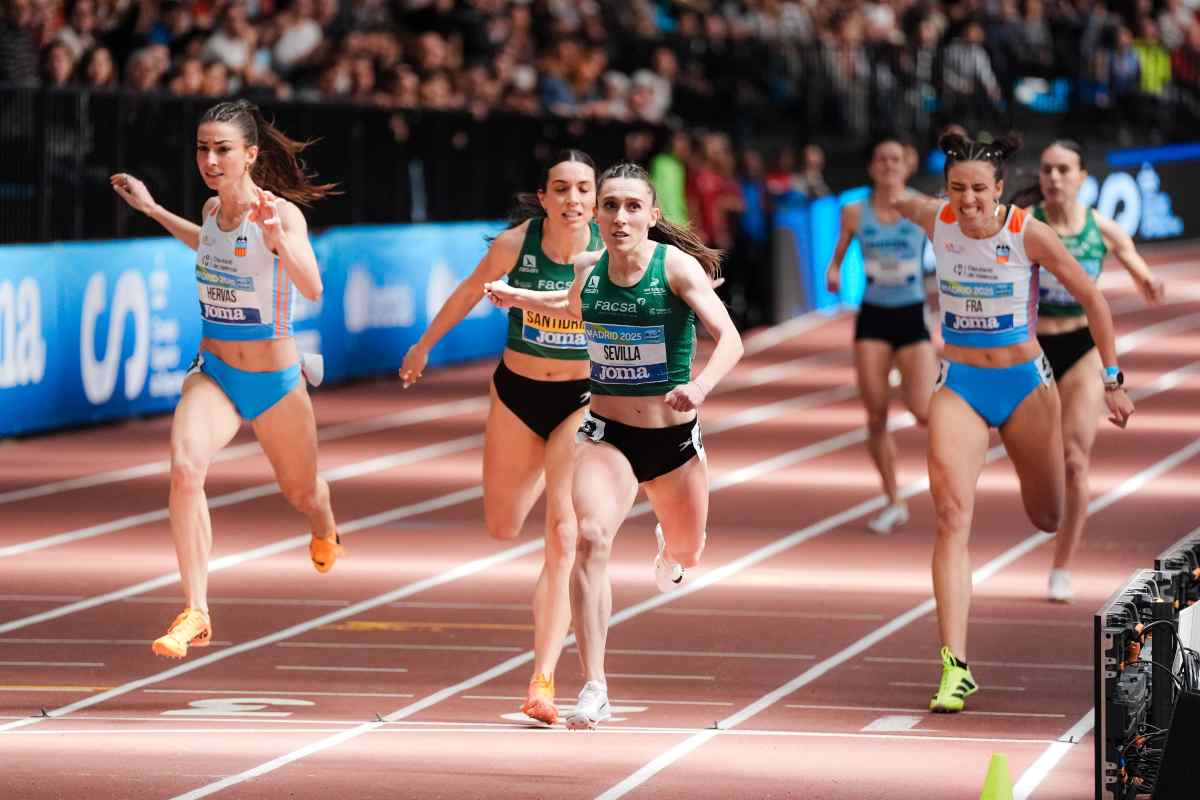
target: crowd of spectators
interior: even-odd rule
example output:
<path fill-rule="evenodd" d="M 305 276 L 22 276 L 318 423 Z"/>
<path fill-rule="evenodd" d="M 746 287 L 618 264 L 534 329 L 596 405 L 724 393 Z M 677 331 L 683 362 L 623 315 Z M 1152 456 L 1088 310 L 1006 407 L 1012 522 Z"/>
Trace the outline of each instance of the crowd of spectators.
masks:
<path fill-rule="evenodd" d="M 752 125 L 766 115 L 864 141 L 880 124 L 926 138 L 945 118 L 988 125 L 1020 99 L 1020 79 L 1070 80 L 1070 102 L 1097 109 L 1119 110 L 1130 124 L 1155 126 L 1165 96 L 1195 105 L 1200 93 L 1200 25 L 1194 12 L 1198 0 L 469 0 L 2 0 L 0 83 L 128 89 L 217 97 L 235 94 L 282 99 L 339 100 L 399 109 L 463 110 L 481 117 L 497 110 L 655 123 L 676 119 L 716 127 Z"/>

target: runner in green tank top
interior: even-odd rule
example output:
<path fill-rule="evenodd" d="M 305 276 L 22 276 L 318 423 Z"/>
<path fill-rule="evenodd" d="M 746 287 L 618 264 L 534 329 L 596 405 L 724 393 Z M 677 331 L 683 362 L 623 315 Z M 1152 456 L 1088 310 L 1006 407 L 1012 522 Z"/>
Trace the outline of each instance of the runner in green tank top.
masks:
<path fill-rule="evenodd" d="M 553 675 L 570 622 L 569 578 L 576 548 L 577 529 L 570 495 L 575 436 L 589 398 L 587 352 L 580 324 L 559 314 L 512 312 L 505 350 L 493 378 L 485 436 L 483 464 L 484 511 L 488 533 L 504 541 L 518 536 L 545 484 L 546 504 L 544 564 L 534 593 L 534 671 L 522 711 L 547 725 L 557 721 Z M 481 301 L 484 284 L 507 276 L 510 282 L 533 292 L 553 291 L 571 284 L 575 256 L 601 246 L 593 219 L 595 207 L 595 171 L 593 161 L 581 151 L 567 150 L 552 159 L 537 195 L 523 195 L 516 216 L 525 219 L 497 236 L 475 271 L 459 285 L 406 356 L 399 372 L 406 388 L 421 376 L 433 346 Z"/>
<path fill-rule="evenodd" d="M 1102 368 L 1083 309 L 1075 298 L 1042 270 L 1040 275 L 1037 337 L 1052 367 L 1059 390 L 1066 466 L 1066 492 L 1064 512 L 1056 538 L 1055 554 L 1048 582 L 1048 598 L 1054 602 L 1069 602 L 1072 598 L 1069 565 L 1082 537 L 1090 495 L 1088 469 L 1099 416 L 1104 408 L 1104 388 L 1095 378 Z M 1104 257 L 1111 252 L 1129 273 L 1148 304 L 1160 303 L 1164 289 L 1162 280 L 1152 275 L 1128 234 L 1116 222 L 1076 201 L 1086 175 L 1081 146 L 1065 139 L 1048 146 L 1041 155 L 1038 185 L 1015 196 L 1013 204 L 1034 205 L 1034 216 L 1046 222 L 1060 236 L 1066 247 L 1095 281 L 1099 279 Z"/>
<path fill-rule="evenodd" d="M 696 565 L 705 546 L 708 509 L 708 470 L 696 410 L 743 355 L 740 335 L 713 289 L 721 253 L 704 246 L 695 235 L 662 219 L 648 175 L 639 165 L 621 164 L 607 170 L 598 181 L 598 221 L 607 252 L 579 255 L 572 287 L 562 293 L 536 292 L 493 281 L 484 288 L 496 305 L 566 315 L 583 322 L 591 368 L 592 405 L 580 431 L 572 494 L 579 527 L 579 548 L 571 578 L 574 625 L 587 679 L 567 724 L 570 728 L 591 728 L 610 716 L 603 649 L 611 610 L 611 586 L 607 570 L 613 539 L 642 485 L 660 523 L 655 532 L 659 545 L 654 570 L 656 585 L 665 593 L 681 586 L 685 568 Z M 713 353 L 697 375 L 691 375 L 696 316 L 717 341 Z M 667 245 L 649 240 L 651 230 Z"/>

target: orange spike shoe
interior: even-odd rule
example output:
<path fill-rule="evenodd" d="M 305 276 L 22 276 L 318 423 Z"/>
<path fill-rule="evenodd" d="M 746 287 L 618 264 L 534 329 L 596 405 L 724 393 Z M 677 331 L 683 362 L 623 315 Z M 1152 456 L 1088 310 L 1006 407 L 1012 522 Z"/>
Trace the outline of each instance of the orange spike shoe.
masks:
<path fill-rule="evenodd" d="M 310 543 L 310 558 L 315 569 L 320 573 L 327 573 L 332 569 L 337 558 L 345 554 L 345 550 L 340 541 L 340 534 L 335 533 L 334 538 L 319 538 L 314 535 Z"/>
<path fill-rule="evenodd" d="M 154 641 L 152 649 L 156 655 L 180 659 L 187 655 L 188 646 L 205 647 L 211 643 L 212 631 L 210 617 L 206 612 L 191 608 L 187 608 L 177 616 L 165 635 Z"/>
<path fill-rule="evenodd" d="M 541 673 L 534 675 L 529 684 L 526 701 L 522 707 L 522 712 L 529 717 L 547 725 L 554 725 L 558 719 L 558 712 L 555 703 L 555 689 L 553 675 L 548 676 Z"/>

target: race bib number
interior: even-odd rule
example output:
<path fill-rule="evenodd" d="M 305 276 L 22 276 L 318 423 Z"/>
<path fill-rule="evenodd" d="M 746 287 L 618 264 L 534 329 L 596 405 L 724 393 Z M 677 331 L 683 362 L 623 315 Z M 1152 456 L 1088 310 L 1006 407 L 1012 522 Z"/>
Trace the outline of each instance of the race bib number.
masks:
<path fill-rule="evenodd" d="M 878 286 L 891 287 L 905 286 L 916 281 L 920 270 L 920 262 L 915 259 L 885 259 L 873 258 L 864 260 L 865 270 L 870 282 Z"/>
<path fill-rule="evenodd" d="M 625 385 L 664 382 L 668 380 L 666 347 L 664 326 L 641 326 L 585 323 L 588 352 L 591 363 L 591 380 L 599 383 Z"/>
<path fill-rule="evenodd" d="M 522 338 L 527 343 L 553 349 L 584 349 L 587 345 L 582 322 L 558 317 L 534 311 L 526 310 L 523 315 Z"/>
<path fill-rule="evenodd" d="M 205 321 L 217 323 L 239 325 L 257 325 L 263 322 L 261 312 L 262 305 L 252 277 L 236 275 L 198 265 L 196 272 L 202 316 Z"/>
<path fill-rule="evenodd" d="M 1014 288 L 1012 283 L 960 281 L 942 279 L 940 283 L 940 297 L 944 315 L 943 319 L 946 329 L 957 332 L 971 332 L 998 333 L 1012 329 L 1017 322 L 1012 312 Z"/>

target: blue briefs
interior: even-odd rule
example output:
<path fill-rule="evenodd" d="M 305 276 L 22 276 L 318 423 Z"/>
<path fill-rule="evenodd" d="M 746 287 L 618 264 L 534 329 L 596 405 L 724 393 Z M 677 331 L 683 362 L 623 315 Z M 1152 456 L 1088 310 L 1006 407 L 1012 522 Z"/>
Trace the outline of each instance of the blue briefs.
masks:
<path fill-rule="evenodd" d="M 278 371 L 262 372 L 249 372 L 230 366 L 210 352 L 201 351 L 196 357 L 188 371 L 188 375 L 198 371 L 208 376 L 217 384 L 231 401 L 240 416 L 246 420 L 252 420 L 273 406 L 294 388 L 301 380 L 301 369 L 299 363 Z"/>
<path fill-rule="evenodd" d="M 951 390 L 961 398 L 992 427 L 1001 427 L 1026 397 L 1039 387 L 1052 385 L 1054 381 L 1051 367 L 1044 355 L 1039 355 L 1034 359 L 1022 364 L 1001 368 L 989 368 L 977 367 L 942 359 L 934 392 L 943 387 Z"/>

